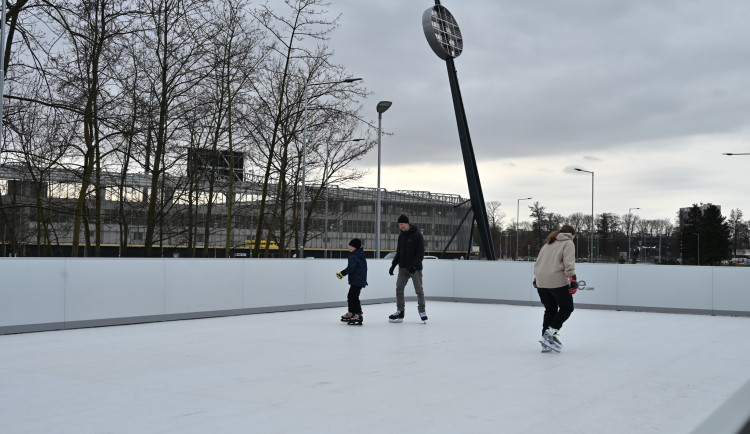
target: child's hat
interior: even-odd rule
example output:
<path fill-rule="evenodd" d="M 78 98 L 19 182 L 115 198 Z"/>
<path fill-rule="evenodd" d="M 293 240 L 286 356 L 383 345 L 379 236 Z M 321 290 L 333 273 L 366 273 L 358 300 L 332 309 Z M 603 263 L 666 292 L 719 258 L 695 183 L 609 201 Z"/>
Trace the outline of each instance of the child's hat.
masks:
<path fill-rule="evenodd" d="M 349 245 L 355 247 L 355 249 L 360 249 L 362 245 L 361 239 L 355 238 L 349 242 Z"/>

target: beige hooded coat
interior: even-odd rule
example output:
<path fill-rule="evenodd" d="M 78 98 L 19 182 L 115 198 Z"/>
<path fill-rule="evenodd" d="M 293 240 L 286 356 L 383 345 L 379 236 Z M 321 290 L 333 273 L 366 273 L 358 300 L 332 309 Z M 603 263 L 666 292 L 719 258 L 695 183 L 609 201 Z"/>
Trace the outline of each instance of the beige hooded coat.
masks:
<path fill-rule="evenodd" d="M 556 240 L 550 244 L 545 244 L 540 251 L 534 266 L 534 272 L 536 283 L 538 288 L 558 288 L 567 286 L 569 282 L 568 277 L 576 274 L 575 267 L 575 247 L 573 243 L 573 235 L 568 233 L 561 232 L 557 235 Z"/>

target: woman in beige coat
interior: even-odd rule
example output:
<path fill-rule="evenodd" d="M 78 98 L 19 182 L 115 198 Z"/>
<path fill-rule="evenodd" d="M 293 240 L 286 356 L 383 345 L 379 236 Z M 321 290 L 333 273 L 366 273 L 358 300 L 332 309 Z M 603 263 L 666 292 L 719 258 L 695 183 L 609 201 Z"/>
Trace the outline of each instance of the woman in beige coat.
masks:
<path fill-rule="evenodd" d="M 560 352 L 562 348 L 558 335 L 558 331 L 574 311 L 573 295 L 578 289 L 575 267 L 575 247 L 573 241 L 575 237 L 575 231 L 570 225 L 563 225 L 560 230 L 552 232 L 547 238 L 544 245 L 541 249 L 534 267 L 534 285 L 545 308 L 543 322 L 541 343 L 543 352 L 553 351 Z"/>

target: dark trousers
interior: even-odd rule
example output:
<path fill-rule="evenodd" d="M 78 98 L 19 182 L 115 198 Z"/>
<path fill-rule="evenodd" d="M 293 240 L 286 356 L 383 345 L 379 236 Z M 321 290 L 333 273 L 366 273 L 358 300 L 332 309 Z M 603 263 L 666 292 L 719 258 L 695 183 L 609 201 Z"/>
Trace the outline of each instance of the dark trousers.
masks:
<path fill-rule="evenodd" d="M 573 297 L 569 292 L 569 286 L 549 289 L 545 288 L 538 288 L 537 291 L 541 301 L 545 308 L 543 321 L 542 334 L 549 327 L 556 329 L 560 329 L 565 321 L 570 317 L 574 309 Z"/>
<path fill-rule="evenodd" d="M 351 285 L 347 297 L 348 307 L 348 311 L 354 314 L 359 314 L 362 312 L 360 300 L 359 298 L 362 287 L 359 287 Z"/>

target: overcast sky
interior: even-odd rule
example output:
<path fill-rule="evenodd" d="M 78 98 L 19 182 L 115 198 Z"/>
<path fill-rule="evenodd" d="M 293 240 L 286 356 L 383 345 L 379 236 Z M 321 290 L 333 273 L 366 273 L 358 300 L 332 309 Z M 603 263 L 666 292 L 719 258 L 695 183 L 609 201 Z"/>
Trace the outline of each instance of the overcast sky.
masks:
<path fill-rule="evenodd" d="M 594 212 L 633 213 L 645 219 L 674 219 L 679 208 L 702 202 L 720 205 L 725 216 L 738 207 L 750 219 L 750 156 L 723 156 L 723 152 L 750 152 L 750 1 L 744 0 L 561 0 L 537 2 L 498 0 L 445 0 L 440 3 L 454 14 L 463 34 L 464 51 L 455 61 L 485 200 L 501 202 L 507 225 L 516 219 L 517 198 L 533 197 L 532 201 L 521 202 L 521 220 L 528 220 L 528 205 L 537 200 L 547 211 L 567 215 L 576 212 L 591 213 L 591 175 L 572 170 L 577 167 L 594 172 Z M 383 136 L 381 186 L 389 190 L 415 190 L 468 195 L 446 66 L 430 49 L 420 24 L 423 12 L 434 5 L 434 0 L 333 0 L 329 11 L 342 14 L 340 25 L 329 42 L 335 53 L 334 60 L 362 79 L 373 94 L 363 105 L 377 119 L 375 107 L 379 100 L 392 100 L 393 106 L 383 116 L 383 128 L 393 135 Z M 376 187 L 377 159 L 376 150 L 360 164 L 371 173 L 360 185 Z"/>

